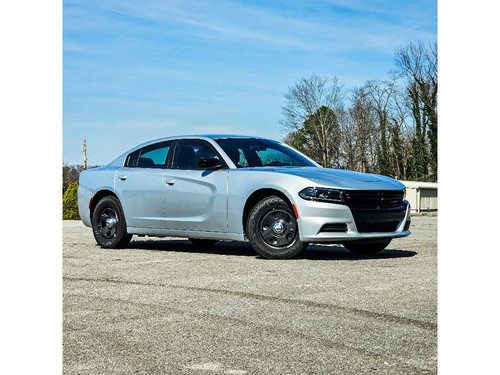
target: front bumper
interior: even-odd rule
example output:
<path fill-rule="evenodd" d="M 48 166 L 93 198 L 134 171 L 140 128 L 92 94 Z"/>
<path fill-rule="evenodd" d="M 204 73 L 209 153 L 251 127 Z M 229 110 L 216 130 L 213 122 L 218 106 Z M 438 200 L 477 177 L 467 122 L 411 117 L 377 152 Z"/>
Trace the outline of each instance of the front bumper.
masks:
<path fill-rule="evenodd" d="M 378 231 L 374 232 L 359 232 L 352 211 L 348 206 L 339 204 L 327 203 L 302 200 L 297 207 L 299 217 L 298 221 L 300 237 L 301 241 L 305 242 L 322 243 L 341 243 L 346 241 L 350 241 L 364 239 L 391 238 L 405 237 L 411 233 L 409 229 L 410 217 L 410 202 L 404 201 L 405 210 L 403 218 L 396 226 L 395 231 L 382 232 Z M 327 225 L 340 225 L 345 224 L 345 229 L 340 232 L 335 232 L 321 231 Z M 382 216 L 388 211 L 381 211 Z"/>

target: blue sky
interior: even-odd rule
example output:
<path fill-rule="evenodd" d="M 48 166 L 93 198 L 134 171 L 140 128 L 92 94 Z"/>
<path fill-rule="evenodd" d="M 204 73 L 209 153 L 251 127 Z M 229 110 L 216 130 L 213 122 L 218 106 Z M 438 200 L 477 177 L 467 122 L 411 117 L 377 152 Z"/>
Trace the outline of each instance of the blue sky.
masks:
<path fill-rule="evenodd" d="M 312 74 L 337 76 L 346 88 L 362 85 L 366 80 L 386 77 L 393 64 L 394 51 L 412 40 L 434 41 L 437 37 L 437 5 L 435 0 L 403 1 L 398 0 L 250 1 L 225 0 L 217 1 L 165 1 L 155 0 L 133 1 L 65 1 L 63 8 L 63 163 L 82 164 L 82 139 L 87 139 L 88 164 L 105 164 L 123 152 L 139 143 L 158 137 L 180 134 L 217 133 L 249 134 L 281 139 L 285 136 L 279 124 L 285 92 L 298 78 Z"/>

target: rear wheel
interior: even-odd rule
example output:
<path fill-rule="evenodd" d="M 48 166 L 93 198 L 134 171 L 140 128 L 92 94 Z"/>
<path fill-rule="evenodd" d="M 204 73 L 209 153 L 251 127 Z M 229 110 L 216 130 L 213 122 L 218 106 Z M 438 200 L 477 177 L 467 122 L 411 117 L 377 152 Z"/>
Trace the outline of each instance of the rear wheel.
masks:
<path fill-rule="evenodd" d="M 375 254 L 381 251 L 387 247 L 390 243 L 391 239 L 384 238 L 379 240 L 362 240 L 344 243 L 343 246 L 352 252 L 358 255 L 370 255 Z"/>
<path fill-rule="evenodd" d="M 189 241 L 194 245 L 201 247 L 208 247 L 213 245 L 217 243 L 218 241 L 219 240 L 203 239 L 193 238 L 189 238 Z"/>
<path fill-rule="evenodd" d="M 255 251 L 264 257 L 270 259 L 285 259 L 293 257 L 302 251 L 307 245 L 299 240 L 298 225 L 294 213 L 287 203 L 282 198 L 275 196 L 270 196 L 262 200 L 253 207 L 248 217 L 246 225 L 246 230 L 247 236 L 251 245 Z"/>
<path fill-rule="evenodd" d="M 92 225 L 94 237 L 99 245 L 104 248 L 122 248 L 128 245 L 133 235 L 127 233 L 125 220 L 122 208 L 117 198 L 110 196 L 106 196 L 97 203 L 92 216 Z"/>

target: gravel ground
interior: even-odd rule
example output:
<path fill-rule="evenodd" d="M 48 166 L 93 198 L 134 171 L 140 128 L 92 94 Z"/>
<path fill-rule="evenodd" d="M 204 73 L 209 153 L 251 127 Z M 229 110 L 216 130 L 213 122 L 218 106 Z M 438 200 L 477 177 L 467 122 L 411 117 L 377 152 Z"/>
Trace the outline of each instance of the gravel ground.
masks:
<path fill-rule="evenodd" d="M 185 239 L 154 239 L 134 237 L 128 249 L 104 250 L 95 244 L 91 231 L 78 221 L 64 221 L 63 268 L 63 368 L 65 374 L 395 374 L 437 374 L 437 216 L 417 216 L 412 219 L 412 236 L 392 242 L 387 249 L 375 256 L 359 259 L 338 245 L 313 245 L 297 260 L 265 260 L 256 255 L 247 243 L 221 242 L 209 250 L 194 247 Z"/>

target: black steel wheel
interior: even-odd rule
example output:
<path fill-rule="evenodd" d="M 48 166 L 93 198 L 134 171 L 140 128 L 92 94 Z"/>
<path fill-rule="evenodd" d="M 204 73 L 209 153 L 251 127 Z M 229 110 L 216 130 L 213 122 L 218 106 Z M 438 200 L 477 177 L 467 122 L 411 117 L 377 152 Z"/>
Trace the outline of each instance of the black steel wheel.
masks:
<path fill-rule="evenodd" d="M 122 208 L 117 198 L 110 196 L 106 196 L 97 203 L 92 216 L 92 225 L 94 237 L 99 245 L 104 248 L 119 248 L 126 247 L 129 243 L 133 235 L 127 233 L 125 220 Z"/>
<path fill-rule="evenodd" d="M 346 242 L 342 245 L 354 254 L 361 255 L 372 255 L 378 253 L 384 249 L 390 244 L 391 240 L 390 238 L 381 238 L 383 239 L 367 240 L 359 240 L 350 242 Z"/>
<path fill-rule="evenodd" d="M 217 243 L 219 241 L 217 240 L 207 239 L 189 238 L 189 241 L 194 245 L 201 247 L 209 247 Z"/>
<path fill-rule="evenodd" d="M 246 225 L 246 233 L 250 243 L 254 250 L 264 257 L 270 259 L 285 259 L 293 257 L 302 251 L 307 245 L 300 241 L 297 221 L 291 207 L 282 198 L 275 196 L 270 196 L 262 200 L 253 207 L 248 217 Z"/>

